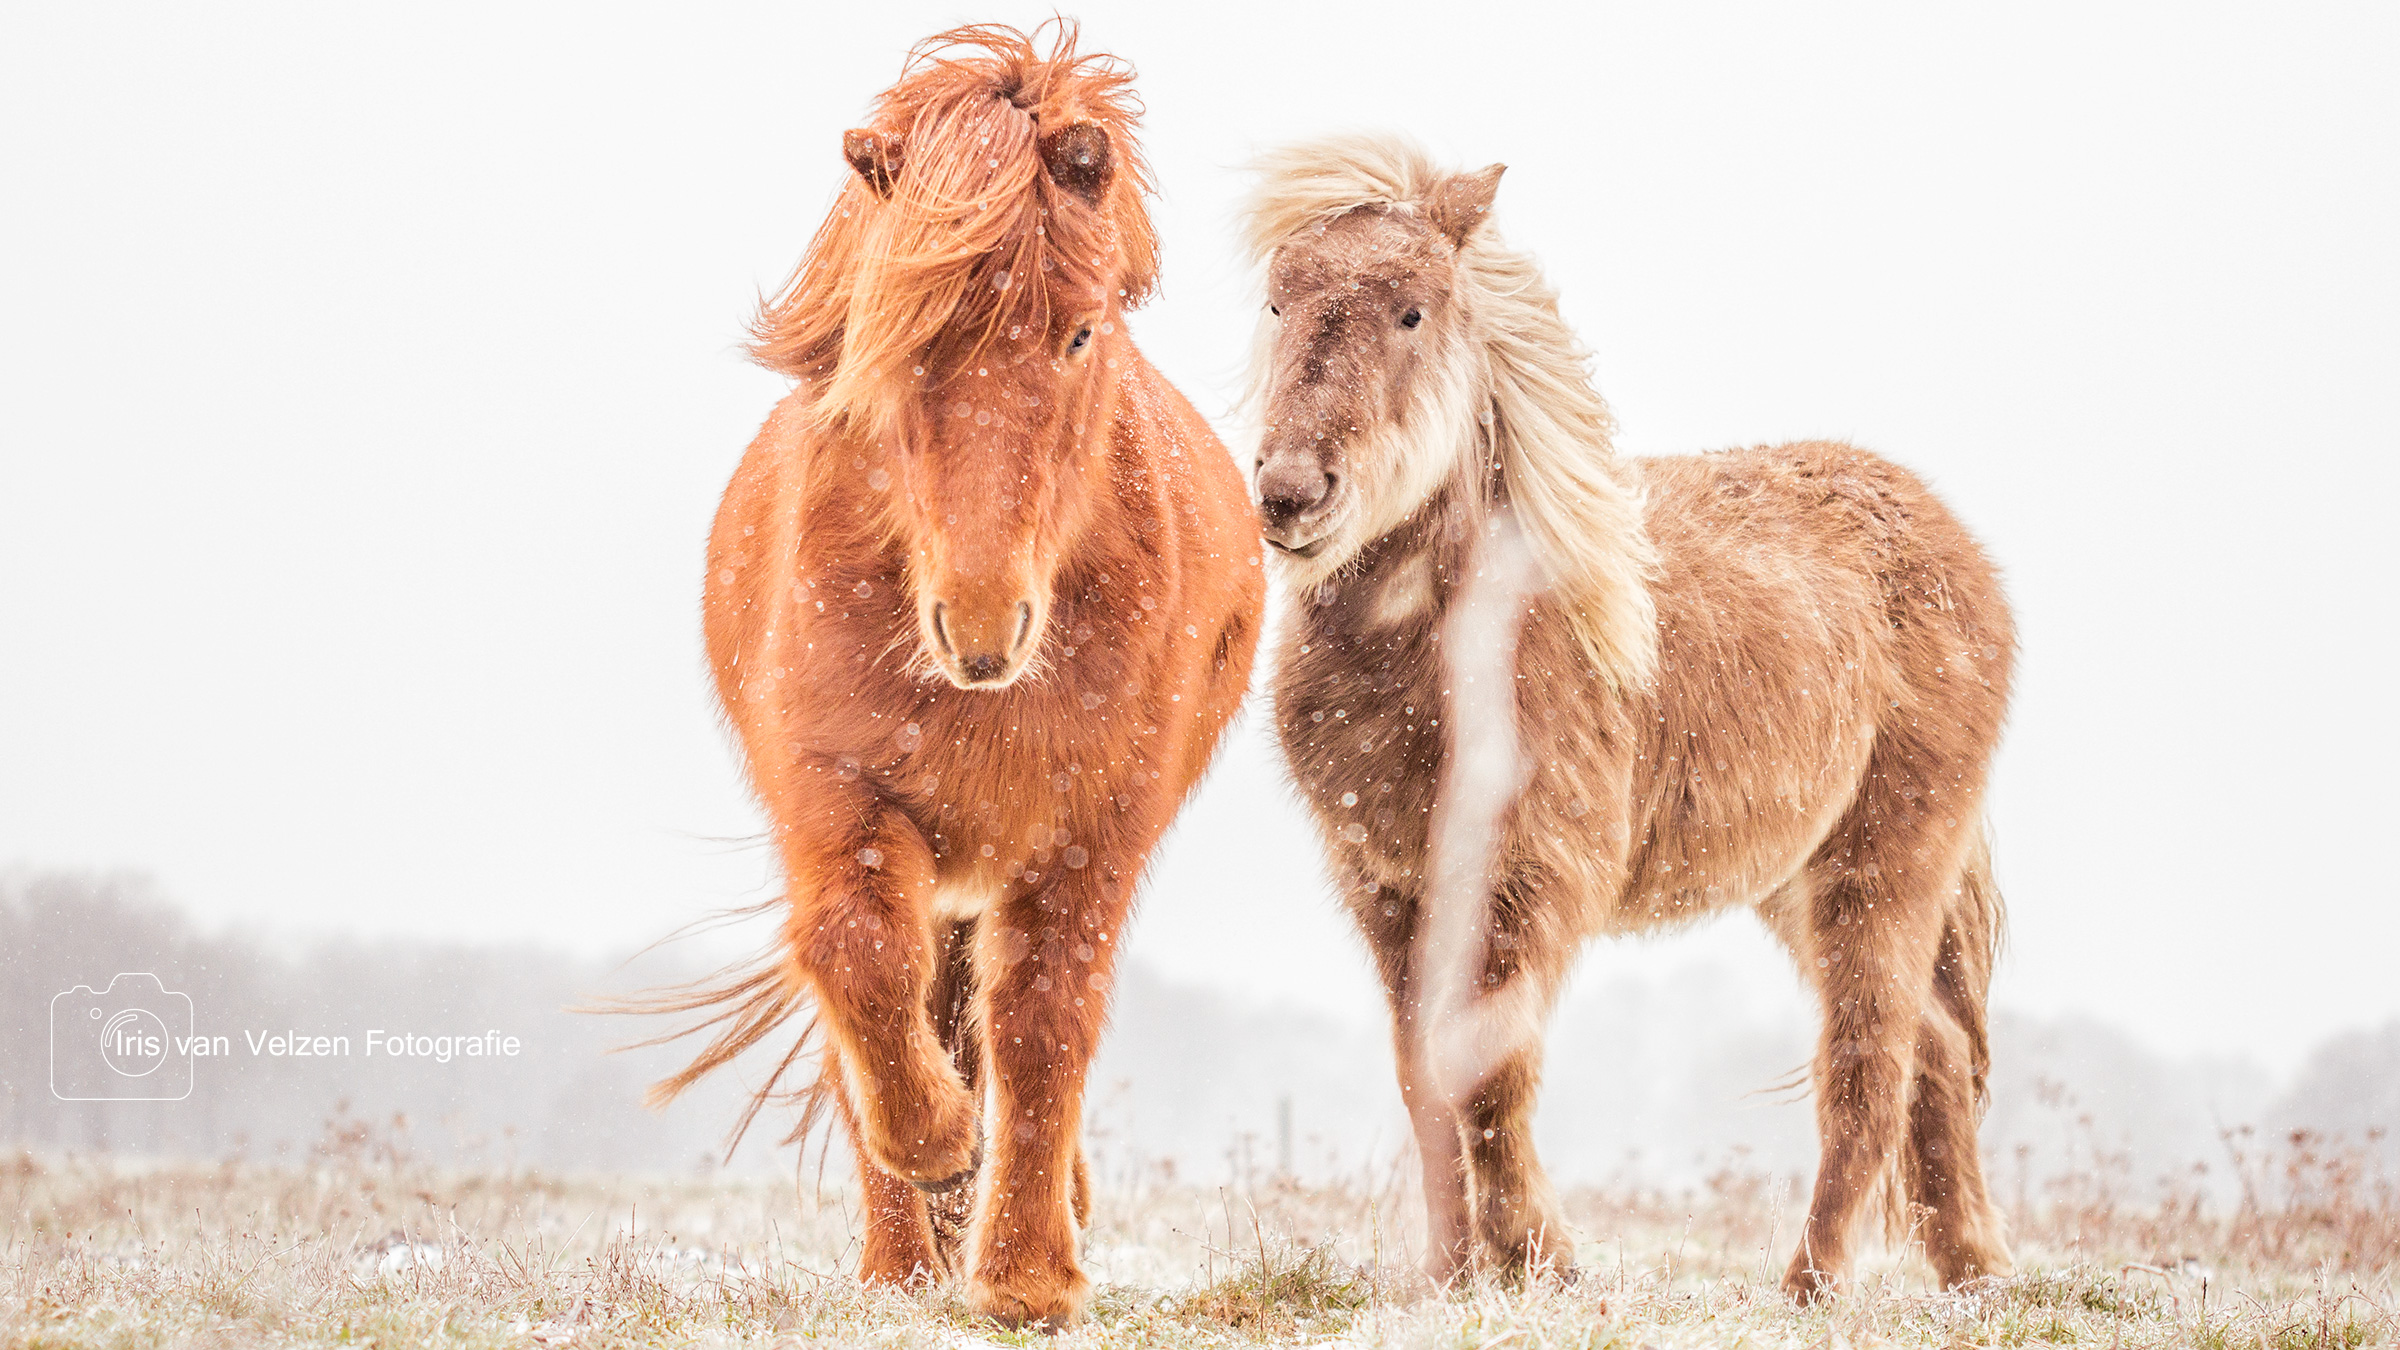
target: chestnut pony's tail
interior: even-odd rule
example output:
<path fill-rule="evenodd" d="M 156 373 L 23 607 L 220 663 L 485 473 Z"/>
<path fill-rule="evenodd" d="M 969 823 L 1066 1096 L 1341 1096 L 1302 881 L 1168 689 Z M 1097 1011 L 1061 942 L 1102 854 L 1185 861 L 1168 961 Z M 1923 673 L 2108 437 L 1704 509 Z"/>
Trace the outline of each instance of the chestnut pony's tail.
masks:
<path fill-rule="evenodd" d="M 822 1064 L 808 1082 L 784 1086 L 796 1065 L 824 1050 L 811 998 L 780 952 L 771 951 L 755 959 L 732 964 L 700 979 L 620 998 L 600 999 L 572 1010 L 586 1013 L 647 1016 L 701 1014 L 696 1020 L 666 1033 L 613 1048 L 620 1051 L 665 1045 L 706 1033 L 710 1038 L 682 1069 L 650 1086 L 644 1100 L 653 1109 L 662 1108 L 707 1075 L 727 1065 L 798 1018 L 804 1018 L 789 1047 L 762 1085 L 752 1092 L 725 1143 L 728 1160 L 762 1109 L 774 1102 L 796 1108 L 797 1120 L 782 1144 L 802 1144 L 835 1104 L 835 1081 Z M 937 1036 L 972 1089 L 981 1081 L 972 957 L 977 924 L 968 920 L 953 923 L 937 936 L 935 981 L 928 991 L 928 1006 Z M 780 898 L 725 916 L 738 917 L 781 906 Z"/>
<path fill-rule="evenodd" d="M 603 998 L 571 1009 L 583 1013 L 644 1016 L 702 1014 L 694 1021 L 659 1035 L 612 1048 L 617 1052 L 666 1045 L 707 1033 L 709 1039 L 681 1070 L 649 1086 L 644 1104 L 660 1110 L 701 1079 L 728 1064 L 799 1017 L 806 1017 L 788 1049 L 761 1086 L 752 1092 L 724 1145 L 728 1160 L 764 1106 L 779 1101 L 798 1108 L 798 1119 L 784 1144 L 801 1142 L 823 1118 L 832 1101 L 830 1086 L 821 1075 L 804 1084 L 784 1087 L 787 1076 L 818 1042 L 818 1025 L 805 989 L 791 975 L 781 953 L 771 951 L 755 959 L 730 964 L 705 977 L 620 998 Z M 722 917 L 738 917 L 782 906 L 779 898 Z"/>

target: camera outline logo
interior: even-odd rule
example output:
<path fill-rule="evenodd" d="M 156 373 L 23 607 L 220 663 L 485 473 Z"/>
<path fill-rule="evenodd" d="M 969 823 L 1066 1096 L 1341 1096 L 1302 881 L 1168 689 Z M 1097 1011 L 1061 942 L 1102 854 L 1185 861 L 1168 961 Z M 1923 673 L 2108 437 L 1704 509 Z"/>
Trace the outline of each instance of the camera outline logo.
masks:
<path fill-rule="evenodd" d="M 181 1101 L 193 1091 L 194 1009 L 189 994 L 167 989 L 162 979 L 150 972 L 119 972 L 101 992 L 82 984 L 53 996 L 50 1007 L 50 1084 L 53 1096 L 62 1101 Z"/>

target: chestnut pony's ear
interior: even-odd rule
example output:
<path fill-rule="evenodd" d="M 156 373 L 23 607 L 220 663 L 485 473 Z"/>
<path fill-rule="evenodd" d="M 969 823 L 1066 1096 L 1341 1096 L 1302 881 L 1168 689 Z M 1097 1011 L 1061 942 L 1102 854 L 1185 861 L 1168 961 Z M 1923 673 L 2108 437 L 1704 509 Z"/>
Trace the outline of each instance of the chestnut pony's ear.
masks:
<path fill-rule="evenodd" d="M 1436 186 L 1426 199 L 1424 210 L 1428 221 L 1450 239 L 1454 246 L 1462 247 L 1475 230 L 1486 218 L 1496 194 L 1498 183 L 1506 168 L 1504 164 L 1495 163 L 1477 171 L 1453 175 Z"/>
<path fill-rule="evenodd" d="M 899 134 L 867 128 L 845 131 L 843 138 L 843 156 L 858 174 L 880 197 L 888 199 L 903 162 L 903 140 Z"/>
<path fill-rule="evenodd" d="M 1052 182 L 1096 207 L 1102 202 L 1113 179 L 1113 157 L 1108 133 L 1092 122 L 1075 122 L 1040 136 L 1039 151 Z"/>

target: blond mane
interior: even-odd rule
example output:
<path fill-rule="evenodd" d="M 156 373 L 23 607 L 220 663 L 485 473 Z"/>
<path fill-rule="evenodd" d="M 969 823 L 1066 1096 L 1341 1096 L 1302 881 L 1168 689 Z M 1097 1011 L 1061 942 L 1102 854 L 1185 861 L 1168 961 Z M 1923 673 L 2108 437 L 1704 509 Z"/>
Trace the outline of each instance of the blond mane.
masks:
<path fill-rule="evenodd" d="M 1473 391 L 1472 421 L 1425 420 L 1411 455 L 1439 458 L 1464 500 L 1490 506 L 1486 466 L 1497 465 L 1502 492 L 1541 561 L 1551 589 L 1595 670 L 1620 689 L 1647 684 L 1656 665 L 1658 638 L 1650 584 L 1658 558 L 1643 522 L 1643 496 L 1637 478 L 1613 452 L 1613 418 L 1589 379 L 1588 355 L 1558 311 L 1557 297 L 1531 253 L 1510 249 L 1488 221 L 1459 250 L 1455 296 L 1467 321 L 1463 372 Z M 1247 251 L 1262 272 L 1291 236 L 1360 207 L 1380 204 L 1415 212 L 1450 175 L 1413 142 L 1394 135 L 1350 134 L 1288 147 L 1264 155 L 1254 166 L 1259 180 L 1245 217 Z M 1265 366 L 1253 362 L 1252 406 L 1264 398 Z"/>

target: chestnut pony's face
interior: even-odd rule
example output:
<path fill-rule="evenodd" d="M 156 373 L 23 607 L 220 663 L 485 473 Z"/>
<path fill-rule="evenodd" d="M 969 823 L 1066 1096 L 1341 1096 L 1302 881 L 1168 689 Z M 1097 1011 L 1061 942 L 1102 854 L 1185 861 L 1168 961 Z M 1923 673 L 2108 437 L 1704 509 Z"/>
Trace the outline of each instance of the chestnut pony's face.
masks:
<path fill-rule="evenodd" d="M 1459 439 L 1470 431 L 1466 320 L 1454 298 L 1459 246 L 1488 208 L 1500 173 L 1497 167 L 1451 180 L 1423 207 L 1378 204 L 1356 208 L 1298 233 L 1278 247 L 1270 263 L 1263 437 L 1254 466 L 1263 535 L 1301 580 L 1327 575 L 1423 505 L 1455 464 Z"/>
<path fill-rule="evenodd" d="M 1024 171 L 1050 180 L 983 209 L 1018 213 L 1023 227 L 1000 236 L 983 254 L 958 259 L 938 330 L 890 358 L 908 365 L 877 434 L 899 471 L 884 481 L 891 527 L 906 549 L 924 660 L 960 689 L 998 689 L 1012 684 L 1035 661 L 1047 626 L 1060 559 L 1086 518 L 1106 472 L 1103 418 L 1115 367 L 1130 356 L 1121 328 L 1119 248 L 1103 212 L 1114 175 L 1111 140 L 1100 126 L 1078 121 L 1041 135 L 996 107 L 985 114 L 1030 140 L 1038 155 Z M 894 177 L 916 169 L 892 135 L 856 130 L 845 144 L 854 169 L 886 202 L 878 209 L 923 211 L 923 205 L 891 200 Z"/>
<path fill-rule="evenodd" d="M 1047 625 L 1053 584 L 1069 528 L 1087 512 L 1091 483 L 1104 472 L 1096 448 L 1097 382 L 1091 373 L 1113 322 L 1096 299 L 1043 329 L 996 346 L 970 365 L 946 373 L 921 410 L 921 431 L 902 452 L 904 494 L 895 513 L 913 555 L 912 578 L 924 645 L 936 669 L 962 688 L 1005 687 L 1025 670 Z"/>
<path fill-rule="evenodd" d="M 1105 478 L 1101 375 L 1123 349 L 1115 313 L 1100 294 L 1053 296 L 1048 323 L 1014 325 L 986 349 L 962 360 L 929 355 L 925 391 L 904 435 L 893 518 L 911 554 L 910 572 L 924 652 L 935 669 L 961 688 L 1001 688 L 1015 681 L 1035 658 L 1047 625 L 1060 558 L 1089 511 L 1093 486 Z"/>

